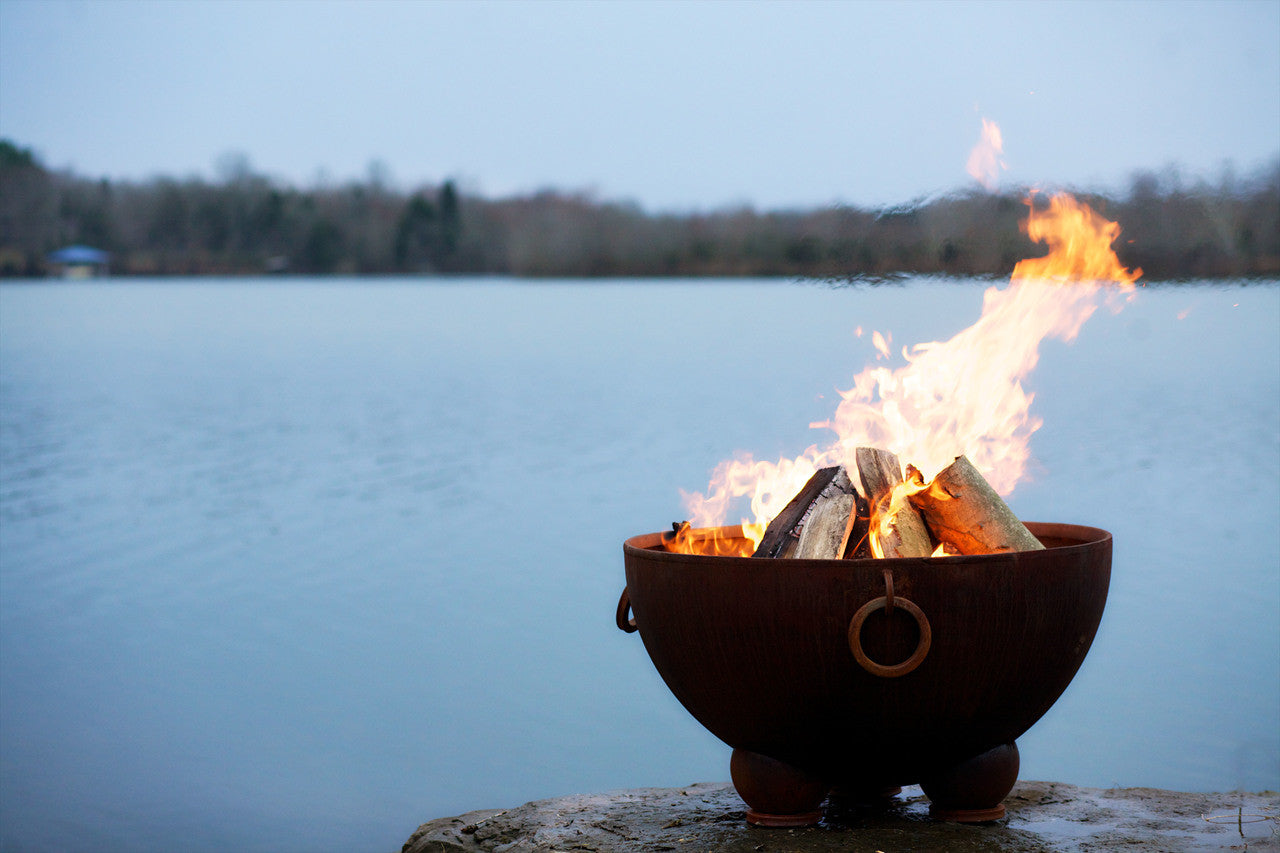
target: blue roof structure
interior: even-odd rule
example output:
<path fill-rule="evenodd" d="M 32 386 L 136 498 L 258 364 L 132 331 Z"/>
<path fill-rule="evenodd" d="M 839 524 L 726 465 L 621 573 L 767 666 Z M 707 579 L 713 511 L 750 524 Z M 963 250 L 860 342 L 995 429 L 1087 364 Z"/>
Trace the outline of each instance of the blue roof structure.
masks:
<path fill-rule="evenodd" d="M 72 245 L 51 253 L 48 257 L 49 262 L 59 264 L 82 265 L 103 265 L 109 262 L 109 252 L 81 245 Z"/>

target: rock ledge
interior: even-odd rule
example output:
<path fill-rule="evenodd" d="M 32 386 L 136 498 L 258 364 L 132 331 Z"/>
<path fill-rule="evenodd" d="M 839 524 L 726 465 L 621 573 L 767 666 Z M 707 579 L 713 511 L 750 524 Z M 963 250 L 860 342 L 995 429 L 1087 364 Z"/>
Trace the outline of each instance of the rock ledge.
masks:
<path fill-rule="evenodd" d="M 715 851 L 719 853 L 825 853 L 837 851 L 1001 851 L 1181 851 L 1220 850 L 1280 851 L 1280 793 L 1186 793 L 1144 788 L 1096 789 L 1049 782 L 1019 782 L 1005 801 L 1008 814 L 1003 820 L 983 825 L 940 823 L 928 818 L 928 801 L 917 786 L 908 787 L 887 808 L 828 809 L 821 825 L 799 829 L 764 829 L 747 826 L 744 805 L 729 783 L 705 783 L 670 789 L 640 789 L 548 799 L 505 810 L 476 811 L 423 823 L 402 848 L 402 853 L 551 853 L 557 851 L 612 853 L 658 851 Z"/>

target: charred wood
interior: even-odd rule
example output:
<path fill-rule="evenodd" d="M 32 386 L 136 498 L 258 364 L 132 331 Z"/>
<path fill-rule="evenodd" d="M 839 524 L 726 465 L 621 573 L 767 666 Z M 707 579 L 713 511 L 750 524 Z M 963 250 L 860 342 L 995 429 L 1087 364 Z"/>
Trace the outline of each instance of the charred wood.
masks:
<path fill-rule="evenodd" d="M 841 478 L 845 484 L 850 483 L 838 465 L 818 470 L 804 486 L 769 524 L 753 556 L 774 558 L 790 556 L 798 542 L 799 532 L 814 505 L 827 489 L 831 489 L 830 495 L 847 491 L 836 479 Z"/>

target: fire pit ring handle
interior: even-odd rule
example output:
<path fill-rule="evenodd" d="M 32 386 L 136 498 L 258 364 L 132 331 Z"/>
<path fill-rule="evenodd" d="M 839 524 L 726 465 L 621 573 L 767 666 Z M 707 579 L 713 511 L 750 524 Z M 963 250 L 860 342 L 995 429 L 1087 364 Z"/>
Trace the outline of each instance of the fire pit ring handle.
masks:
<path fill-rule="evenodd" d="M 630 603 L 629 592 L 625 586 L 619 600 L 616 617 L 616 622 L 619 629 L 627 633 L 633 633 L 637 631 L 638 627 L 634 618 L 629 616 L 630 608 Z"/>
<path fill-rule="evenodd" d="M 852 618 L 848 632 L 848 642 L 854 657 L 863 668 L 874 675 L 886 678 L 900 677 L 913 671 L 923 662 L 931 646 L 931 628 L 927 617 L 915 603 L 900 595 L 893 596 L 891 584 L 888 588 L 889 595 L 876 598 L 862 606 Z M 860 634 L 864 623 L 869 615 L 881 607 L 888 609 L 899 606 L 913 616 L 918 624 L 920 636 L 916 650 L 906 661 L 893 665 L 885 665 L 872 660 L 866 654 L 862 647 Z"/>

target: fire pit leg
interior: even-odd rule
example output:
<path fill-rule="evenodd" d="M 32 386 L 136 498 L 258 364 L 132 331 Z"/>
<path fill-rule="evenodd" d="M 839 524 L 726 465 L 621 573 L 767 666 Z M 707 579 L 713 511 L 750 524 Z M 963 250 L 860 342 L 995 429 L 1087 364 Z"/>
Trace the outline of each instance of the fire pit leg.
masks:
<path fill-rule="evenodd" d="M 808 773 L 783 762 L 751 751 L 734 748 L 731 759 L 731 776 L 734 786 L 748 807 L 746 815 L 749 824 L 767 827 L 797 827 L 817 824 L 821 817 L 821 805 L 828 791 L 827 784 Z"/>
<path fill-rule="evenodd" d="M 921 788 L 931 801 L 930 815 L 936 819 L 968 823 L 989 822 L 1005 817 L 1003 801 L 1016 783 L 1019 767 L 1019 754 L 1015 743 L 1008 743 L 994 748 L 943 771 L 921 782 Z"/>

